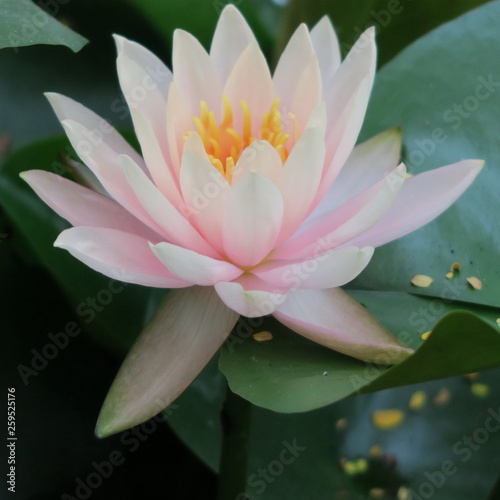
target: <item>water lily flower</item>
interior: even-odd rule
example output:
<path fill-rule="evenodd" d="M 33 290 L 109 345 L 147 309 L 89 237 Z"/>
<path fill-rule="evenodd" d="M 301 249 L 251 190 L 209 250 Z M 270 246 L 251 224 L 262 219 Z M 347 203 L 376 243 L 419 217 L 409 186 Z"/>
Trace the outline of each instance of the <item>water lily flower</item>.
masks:
<path fill-rule="evenodd" d="M 249 26 L 234 5 L 222 11 L 209 54 L 192 35 L 178 29 L 174 34 L 172 71 L 140 44 L 116 35 L 118 75 L 143 155 L 138 154 L 109 124 L 75 101 L 57 94 L 47 95 L 76 152 L 93 174 L 93 190 L 46 171 L 28 171 L 22 175 L 42 199 L 75 227 L 62 231 L 55 244 L 102 274 L 145 286 L 172 289 L 128 355 L 108 395 L 99 419 L 97 434 L 102 436 L 117 432 L 146 420 L 174 400 L 193 380 L 224 342 L 240 316 L 255 317 L 271 314 L 294 331 L 328 347 L 362 360 L 373 361 L 388 353 L 395 364 L 412 353 L 363 308 L 340 289 L 367 267 L 375 248 L 407 234 L 432 220 L 454 202 L 472 182 L 482 167 L 482 161 L 467 160 L 409 178 L 400 160 L 401 133 L 393 129 L 355 147 L 375 76 L 376 52 L 373 29 L 367 29 L 342 63 L 335 31 L 325 16 L 311 31 L 302 24 L 290 39 L 273 75 Z"/>

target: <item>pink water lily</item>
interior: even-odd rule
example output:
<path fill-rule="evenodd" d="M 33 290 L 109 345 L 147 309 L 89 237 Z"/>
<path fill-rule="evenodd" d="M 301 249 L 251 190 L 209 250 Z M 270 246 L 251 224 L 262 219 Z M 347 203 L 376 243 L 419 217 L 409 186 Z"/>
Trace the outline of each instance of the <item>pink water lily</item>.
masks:
<path fill-rule="evenodd" d="M 273 75 L 246 21 L 235 7 L 229 5 L 221 14 L 209 55 L 195 38 L 180 29 L 174 35 L 172 72 L 155 56 L 139 44 L 116 36 L 118 74 L 142 151 L 142 157 L 106 122 L 70 98 L 55 94 L 47 95 L 75 150 L 94 175 L 93 190 L 45 171 L 28 171 L 22 175 L 44 201 L 75 227 L 62 232 L 54 245 L 65 249 L 90 267 L 110 277 L 147 286 L 173 289 L 128 355 L 108 395 L 99 419 L 98 435 L 109 435 L 146 420 L 174 400 L 193 380 L 225 340 L 241 315 L 253 317 L 271 314 L 294 331 L 337 351 L 367 361 L 379 360 L 382 353 L 396 364 L 412 353 L 339 287 L 351 281 L 367 266 L 375 248 L 423 226 L 449 207 L 469 186 L 482 167 L 482 161 L 468 160 L 409 178 L 400 160 L 401 134 L 393 129 L 355 147 L 374 80 L 376 57 L 373 29 L 366 30 L 342 64 L 336 36 L 330 21 L 324 17 L 311 31 L 301 24 L 289 42 Z"/>

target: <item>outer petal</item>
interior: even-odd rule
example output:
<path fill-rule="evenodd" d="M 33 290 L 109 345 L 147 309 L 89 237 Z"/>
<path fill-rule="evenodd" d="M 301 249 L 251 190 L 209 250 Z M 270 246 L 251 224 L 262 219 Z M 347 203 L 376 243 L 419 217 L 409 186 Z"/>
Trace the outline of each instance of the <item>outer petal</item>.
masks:
<path fill-rule="evenodd" d="M 322 76 L 323 86 L 326 89 L 330 87 L 333 78 L 341 63 L 341 56 L 339 44 L 335 31 L 328 16 L 324 16 L 311 31 L 310 35 L 314 50 L 318 58 Z"/>
<path fill-rule="evenodd" d="M 405 168 L 402 163 L 398 168 L 381 181 L 353 198 L 333 212 L 328 213 L 309 223 L 296 236 L 285 243 L 274 253 L 273 258 L 281 256 L 297 258 L 310 256 L 325 252 L 341 245 L 364 232 L 379 221 L 393 205 L 398 197 L 405 181 Z"/>
<path fill-rule="evenodd" d="M 178 246 L 163 242 L 156 245 L 151 245 L 152 250 L 161 262 L 175 275 L 181 279 L 197 285 L 211 286 L 220 281 L 230 281 L 240 276 L 244 272 L 229 262 L 219 260 L 208 257 Z"/>
<path fill-rule="evenodd" d="M 228 5 L 222 12 L 217 25 L 211 47 L 210 54 L 222 83 L 226 81 L 234 66 L 245 49 L 252 43 L 257 43 L 254 34 L 239 10 L 232 5 Z"/>
<path fill-rule="evenodd" d="M 401 155 L 402 135 L 400 128 L 394 128 L 377 135 L 355 147 L 352 153 L 340 172 L 334 183 L 321 202 L 311 215 L 312 218 L 331 212 L 364 190 L 377 183 L 397 167 Z"/>
<path fill-rule="evenodd" d="M 212 288 L 193 287 L 185 290 L 170 292 L 127 356 L 109 392 L 101 411 L 96 431 L 100 438 L 119 432 L 143 422 L 161 411 L 173 401 L 194 379 L 219 348 L 228 335 L 238 319 L 238 315 L 226 307 L 220 300 Z"/>
<path fill-rule="evenodd" d="M 245 149 L 235 167 L 232 180 L 233 185 L 245 176 L 248 172 L 252 170 L 275 182 L 282 173 L 283 164 L 280 156 L 276 149 L 268 142 L 263 140 L 258 140 L 253 142 L 250 146 Z"/>
<path fill-rule="evenodd" d="M 140 222 L 115 201 L 109 198 L 55 174 L 40 170 L 30 170 L 20 175 L 33 189 L 41 199 L 62 217 L 69 221 L 74 226 L 87 226 L 114 229 L 131 233 L 157 243 L 162 237 Z"/>
<path fill-rule="evenodd" d="M 324 96 L 326 104 L 328 116 L 334 118 L 329 122 L 326 138 L 328 148 L 326 160 L 328 167 L 325 171 L 318 195 L 318 202 L 330 187 L 344 164 L 351 153 L 356 141 L 363 122 L 376 70 L 376 48 L 373 28 L 369 28 L 359 39 L 337 72 L 330 89 Z"/>
<path fill-rule="evenodd" d="M 466 160 L 420 174 L 408 180 L 405 184 L 397 201 L 379 222 L 361 235 L 346 244 L 353 245 L 371 245 L 375 247 L 379 246 L 401 237 L 425 225 L 439 215 L 458 199 L 474 180 L 483 167 L 484 162 L 480 160 Z"/>
<path fill-rule="evenodd" d="M 296 289 L 321 289 L 338 287 L 348 283 L 361 273 L 368 264 L 375 250 L 369 246 L 362 249 L 353 246 L 320 255 L 310 259 L 290 262 L 286 261 L 270 262 L 253 270 L 254 274 L 269 283 L 276 286 L 289 287 Z"/>
<path fill-rule="evenodd" d="M 120 158 L 126 177 L 131 187 L 144 208 L 151 217 L 162 229 L 164 234 L 171 242 L 212 256 L 217 255 L 213 249 L 184 216 L 180 214 L 177 210 L 159 191 L 152 182 L 148 179 L 134 162 L 128 157 L 123 154 Z"/>
<path fill-rule="evenodd" d="M 283 197 L 285 208 L 282 234 L 279 240 L 283 240 L 292 234 L 308 214 L 317 192 L 323 170 L 325 154 L 325 145 L 323 129 L 316 127 L 306 130 L 291 152 L 282 170 L 281 176 L 276 181 Z"/>
<path fill-rule="evenodd" d="M 247 317 L 258 317 L 270 314 L 285 302 L 287 295 L 287 290 L 270 285 L 259 278 L 251 275 L 244 275 L 232 282 L 220 282 L 215 285 L 215 289 L 222 300 L 228 307 L 240 314 Z"/>
<path fill-rule="evenodd" d="M 277 95 L 281 98 L 285 111 L 291 111 L 290 107 L 293 100 L 298 79 L 315 56 L 307 25 L 301 24 L 294 33 L 281 56 L 275 71 L 273 78 Z"/>
<path fill-rule="evenodd" d="M 232 188 L 229 194 L 223 220 L 223 242 L 226 253 L 231 260 L 240 266 L 253 266 L 260 262 L 272 249 L 275 244 L 281 228 L 283 217 L 283 200 L 279 190 L 273 182 L 259 174 L 251 171 Z"/>
<path fill-rule="evenodd" d="M 165 159 L 162 153 L 156 156 L 156 150 L 167 153 L 166 114 L 167 95 L 169 86 L 172 80 L 172 73 L 156 56 L 139 44 L 116 35 L 114 36 L 118 51 L 117 68 L 121 87 L 131 112 L 135 130 L 142 148 L 146 163 L 156 184 L 162 191 L 171 184 L 175 186 L 169 175 L 170 171 L 168 167 L 165 168 Z"/>
<path fill-rule="evenodd" d="M 241 101 L 245 100 L 252 115 L 252 127 L 253 135 L 256 137 L 261 128 L 263 114 L 269 111 L 275 98 L 275 91 L 273 82 L 267 62 L 262 52 L 257 44 L 251 44 L 242 54 L 233 69 L 226 83 L 224 90 L 224 95 L 228 97 L 232 104 L 234 116 L 234 128 L 239 131 L 243 129 L 243 111 L 241 107 Z"/>
<path fill-rule="evenodd" d="M 93 269 L 107 276 L 123 281 L 152 287 L 169 288 L 175 288 L 189 286 L 190 284 L 179 279 L 168 271 L 156 258 L 150 248 L 147 240 L 138 236 L 116 230 L 81 226 L 63 231 L 56 240 L 54 246 L 68 250 L 74 257 Z"/>
<path fill-rule="evenodd" d="M 381 364 L 394 364 L 404 360 L 411 354 L 412 350 L 405 346 L 387 330 L 363 307 L 338 288 L 326 290 L 314 290 L 290 292 L 286 302 L 273 314 L 278 320 L 293 330 L 310 339 L 325 346 L 340 352 L 368 362 L 375 362 Z"/>
<path fill-rule="evenodd" d="M 204 101 L 208 104 L 209 108 L 215 112 L 217 119 L 220 115 L 222 94 L 221 82 L 210 57 L 197 39 L 185 31 L 177 29 L 174 33 L 172 64 L 173 64 L 174 83 L 184 96 L 190 109 L 192 116 L 198 116 L 200 107 L 200 102 Z"/>

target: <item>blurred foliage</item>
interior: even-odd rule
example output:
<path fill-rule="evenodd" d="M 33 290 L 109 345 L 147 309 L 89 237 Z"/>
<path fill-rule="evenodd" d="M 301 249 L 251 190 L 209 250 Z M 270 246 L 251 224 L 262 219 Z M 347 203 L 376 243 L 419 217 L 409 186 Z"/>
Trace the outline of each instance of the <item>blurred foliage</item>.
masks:
<path fill-rule="evenodd" d="M 84 38 L 56 20 L 36 5 L 30 0 L 3 0 L 0 9 L 0 48 L 17 47 L 40 44 L 57 45 L 65 45 L 75 52 L 79 51 L 88 41 Z M 55 15 L 59 12 L 59 2 L 54 0 L 45 3 L 46 7 L 50 14 Z"/>

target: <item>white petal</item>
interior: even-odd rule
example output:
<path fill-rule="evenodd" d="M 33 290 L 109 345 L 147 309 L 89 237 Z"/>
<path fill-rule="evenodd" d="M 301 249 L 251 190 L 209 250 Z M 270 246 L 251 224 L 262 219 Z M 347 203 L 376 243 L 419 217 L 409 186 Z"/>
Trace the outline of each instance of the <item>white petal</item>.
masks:
<path fill-rule="evenodd" d="M 320 344 L 340 352 L 368 362 L 374 362 L 380 364 L 393 364 L 403 361 L 413 352 L 405 346 L 387 330 L 363 307 L 338 288 L 326 290 L 299 290 L 289 293 L 287 301 L 273 314 L 279 321 L 298 333 Z"/>
<path fill-rule="evenodd" d="M 359 248 L 350 246 L 339 250 L 316 256 L 310 259 L 293 261 L 272 261 L 253 270 L 254 274 L 272 285 L 300 289 L 321 289 L 338 287 L 348 283 L 360 274 L 368 264 L 375 250 L 371 247 Z"/>
<path fill-rule="evenodd" d="M 210 57 L 197 39 L 185 31 L 177 29 L 174 34 L 172 64 L 173 64 L 174 83 L 187 101 L 192 116 L 198 116 L 201 101 L 205 101 L 210 109 L 214 111 L 218 119 L 220 117 L 222 94 L 221 82 Z"/>
<path fill-rule="evenodd" d="M 223 220 L 223 242 L 226 253 L 231 260 L 240 266 L 253 266 L 260 262 L 271 250 L 274 246 L 281 228 L 283 217 L 283 200 L 279 190 L 274 183 L 256 172 L 250 171 L 236 184 L 232 188 L 228 197 Z"/>
<path fill-rule="evenodd" d="M 170 292 L 129 353 L 112 385 L 101 411 L 96 431 L 98 436 L 102 437 L 119 432 L 143 422 L 161 411 L 180 395 L 194 379 L 220 347 L 236 323 L 238 315 L 226 307 L 220 300 L 212 288 L 193 287 L 185 290 Z"/>
<path fill-rule="evenodd" d="M 196 285 L 211 286 L 220 281 L 230 281 L 240 276 L 244 272 L 232 264 L 228 262 L 215 259 L 205 256 L 193 251 L 167 243 L 162 243 L 155 245 L 151 245 L 152 250 L 161 262 L 175 275 L 181 279 L 187 281 Z"/>
<path fill-rule="evenodd" d="M 281 158 L 276 149 L 267 141 L 259 140 L 253 142 L 250 146 L 246 148 L 235 166 L 232 182 L 233 185 L 245 176 L 251 170 L 252 170 L 275 182 L 282 172 L 283 166 Z"/>
<path fill-rule="evenodd" d="M 310 35 L 314 50 L 318 57 L 322 76 L 323 86 L 326 90 L 330 86 L 333 78 L 341 63 L 341 54 L 338 39 L 330 19 L 325 15 L 311 31 Z"/>
<path fill-rule="evenodd" d="M 164 265 L 156 258 L 150 248 L 147 240 L 138 236 L 116 230 L 81 226 L 63 231 L 56 240 L 54 246 L 68 250 L 74 257 L 93 269 L 109 277 L 123 281 L 152 287 L 171 288 L 185 287 L 191 284 L 179 279 L 168 271 Z"/>
<path fill-rule="evenodd" d="M 211 47 L 210 54 L 222 83 L 226 81 L 234 66 L 245 49 L 252 43 L 257 43 L 254 34 L 239 10 L 232 5 L 228 5 L 222 12 L 217 25 Z"/>
<path fill-rule="evenodd" d="M 246 286 L 242 276 L 239 281 L 229 282 L 220 282 L 215 284 L 215 288 L 222 301 L 230 308 L 240 314 L 250 318 L 264 316 L 272 313 L 285 302 L 287 296 L 285 291 L 278 288 L 275 290 L 268 284 L 264 282 L 259 286 Z"/>
<path fill-rule="evenodd" d="M 434 219 L 456 201 L 471 184 L 484 166 L 484 162 L 480 160 L 465 160 L 455 164 L 428 171 L 411 178 L 406 181 L 398 199 L 387 213 L 378 223 L 362 234 L 348 243 L 350 245 L 371 245 L 375 247 L 379 246 L 401 237 L 421 227 Z"/>
<path fill-rule="evenodd" d="M 194 250 L 207 255 L 216 256 L 216 253 L 198 232 L 190 223 L 162 194 L 129 157 L 122 155 L 120 159 L 122 165 L 127 179 L 131 187 L 144 208 L 153 220 L 162 228 L 162 232 L 171 242 Z M 185 214 L 189 217 L 189 211 Z"/>
<path fill-rule="evenodd" d="M 87 226 L 114 229 L 131 233 L 155 242 L 161 241 L 161 236 L 156 233 L 140 222 L 115 201 L 105 196 L 52 173 L 40 170 L 30 170 L 20 175 L 30 185 L 42 200 L 61 216 L 67 220 L 74 226 Z"/>

